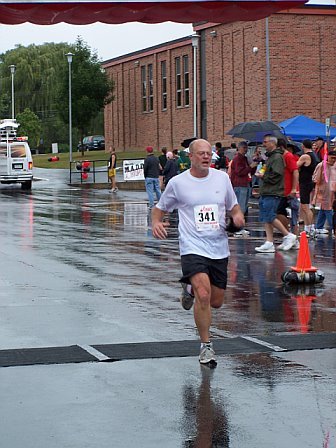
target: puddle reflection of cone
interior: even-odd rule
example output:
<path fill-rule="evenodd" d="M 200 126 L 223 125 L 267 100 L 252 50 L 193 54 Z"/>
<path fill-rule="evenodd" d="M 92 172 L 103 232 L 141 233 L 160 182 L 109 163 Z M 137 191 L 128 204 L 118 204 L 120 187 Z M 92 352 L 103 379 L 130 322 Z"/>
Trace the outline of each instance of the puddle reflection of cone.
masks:
<path fill-rule="evenodd" d="M 292 270 L 296 272 L 316 272 L 317 268 L 312 266 L 311 264 L 311 260 L 306 232 L 301 232 L 300 237 L 300 246 L 298 254 L 297 263 L 295 267 L 291 267 L 291 271 Z"/>
<path fill-rule="evenodd" d="M 296 298 L 297 304 L 298 316 L 300 324 L 300 327 L 301 333 L 307 333 L 310 319 L 311 308 L 311 304 L 316 298 L 316 296 L 297 296 Z"/>

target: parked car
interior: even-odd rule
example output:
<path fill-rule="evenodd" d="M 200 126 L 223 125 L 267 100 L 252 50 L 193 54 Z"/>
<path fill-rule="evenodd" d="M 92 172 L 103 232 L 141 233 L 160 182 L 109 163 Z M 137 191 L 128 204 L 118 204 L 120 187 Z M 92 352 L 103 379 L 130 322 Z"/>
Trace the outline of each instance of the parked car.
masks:
<path fill-rule="evenodd" d="M 98 135 L 94 135 L 92 136 L 87 136 L 83 138 L 83 146 L 85 151 L 96 150 L 101 150 L 105 149 L 105 141 L 104 136 Z M 78 150 L 81 150 L 81 143 L 79 143 L 78 146 Z"/>

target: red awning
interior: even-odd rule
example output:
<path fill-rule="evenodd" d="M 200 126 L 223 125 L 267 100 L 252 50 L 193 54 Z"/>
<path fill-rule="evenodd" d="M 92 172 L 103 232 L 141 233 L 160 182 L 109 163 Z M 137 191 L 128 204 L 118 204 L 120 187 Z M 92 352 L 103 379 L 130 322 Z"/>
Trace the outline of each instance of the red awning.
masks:
<path fill-rule="evenodd" d="M 78 25 L 83 25 L 98 22 L 113 24 L 119 24 L 127 22 L 159 23 L 166 21 L 171 21 L 181 23 L 190 23 L 204 21 L 219 23 L 225 23 L 237 21 L 251 21 L 264 18 L 278 11 L 298 7 L 306 2 L 303 0 L 297 0 L 283 1 L 279 0 L 267 1 L 235 1 L 231 0 L 221 1 L 192 0 L 188 1 L 154 1 L 150 2 L 134 1 L 130 2 L 124 1 L 80 1 L 72 2 L 64 1 L 54 2 L 49 0 L 33 1 L 26 1 L 14 0 L 10 1 L 0 0 L 0 24 L 19 24 L 27 22 L 42 25 L 48 25 L 63 22 Z"/>

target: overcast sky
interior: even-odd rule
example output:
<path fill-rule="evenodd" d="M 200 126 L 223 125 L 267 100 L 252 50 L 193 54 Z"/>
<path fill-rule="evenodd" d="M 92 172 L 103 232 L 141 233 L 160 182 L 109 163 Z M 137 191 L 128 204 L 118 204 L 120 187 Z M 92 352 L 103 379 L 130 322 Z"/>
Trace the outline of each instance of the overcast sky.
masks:
<path fill-rule="evenodd" d="M 14 25 L 0 25 L 0 53 L 12 49 L 18 44 L 26 46 L 33 43 L 38 45 L 47 42 L 63 42 L 74 43 L 79 34 L 92 49 L 97 50 L 99 58 L 105 60 L 175 39 L 192 34 L 192 25 L 189 25 L 167 22 L 160 24 L 152 25 L 137 23 L 129 23 L 121 25 L 108 25 L 99 23 L 81 26 L 75 25 L 61 24 L 46 26 L 42 26 L 30 24 Z M 336 5 L 336 0 L 311 0 L 309 4 L 329 4 Z"/>

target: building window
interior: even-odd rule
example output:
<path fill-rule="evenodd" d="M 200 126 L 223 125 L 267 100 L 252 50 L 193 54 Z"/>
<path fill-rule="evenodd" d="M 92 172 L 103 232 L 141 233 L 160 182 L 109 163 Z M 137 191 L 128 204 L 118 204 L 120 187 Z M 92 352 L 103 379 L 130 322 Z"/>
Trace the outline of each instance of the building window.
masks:
<path fill-rule="evenodd" d="M 190 102 L 189 85 L 189 59 L 187 55 L 184 55 L 183 58 L 183 67 L 184 91 L 184 106 L 189 106 Z"/>
<path fill-rule="evenodd" d="M 142 66 L 141 69 L 141 86 L 142 104 L 142 110 L 143 112 L 147 112 L 147 90 L 146 71 L 146 66 Z"/>
<path fill-rule="evenodd" d="M 154 99 L 153 80 L 153 66 L 154 65 L 150 64 L 148 66 L 148 83 L 149 87 L 148 98 L 148 111 L 153 111 L 154 109 Z"/>
<path fill-rule="evenodd" d="M 181 57 L 175 57 L 175 67 L 176 89 L 176 107 L 188 107 L 190 104 L 190 97 L 189 74 L 189 59 L 187 55 L 184 55 L 181 62 Z"/>
<path fill-rule="evenodd" d="M 181 69 L 181 59 L 182 58 L 179 57 L 175 58 L 175 71 L 176 91 L 176 106 L 178 107 L 182 107 L 182 88 Z"/>
<path fill-rule="evenodd" d="M 153 74 L 153 64 L 149 64 L 146 66 L 141 66 L 141 86 L 142 108 L 142 112 L 152 112 L 154 109 L 154 97 Z"/>
<path fill-rule="evenodd" d="M 167 80 L 166 65 L 166 61 L 162 61 L 161 64 L 161 81 L 162 101 L 162 110 L 167 110 Z"/>

